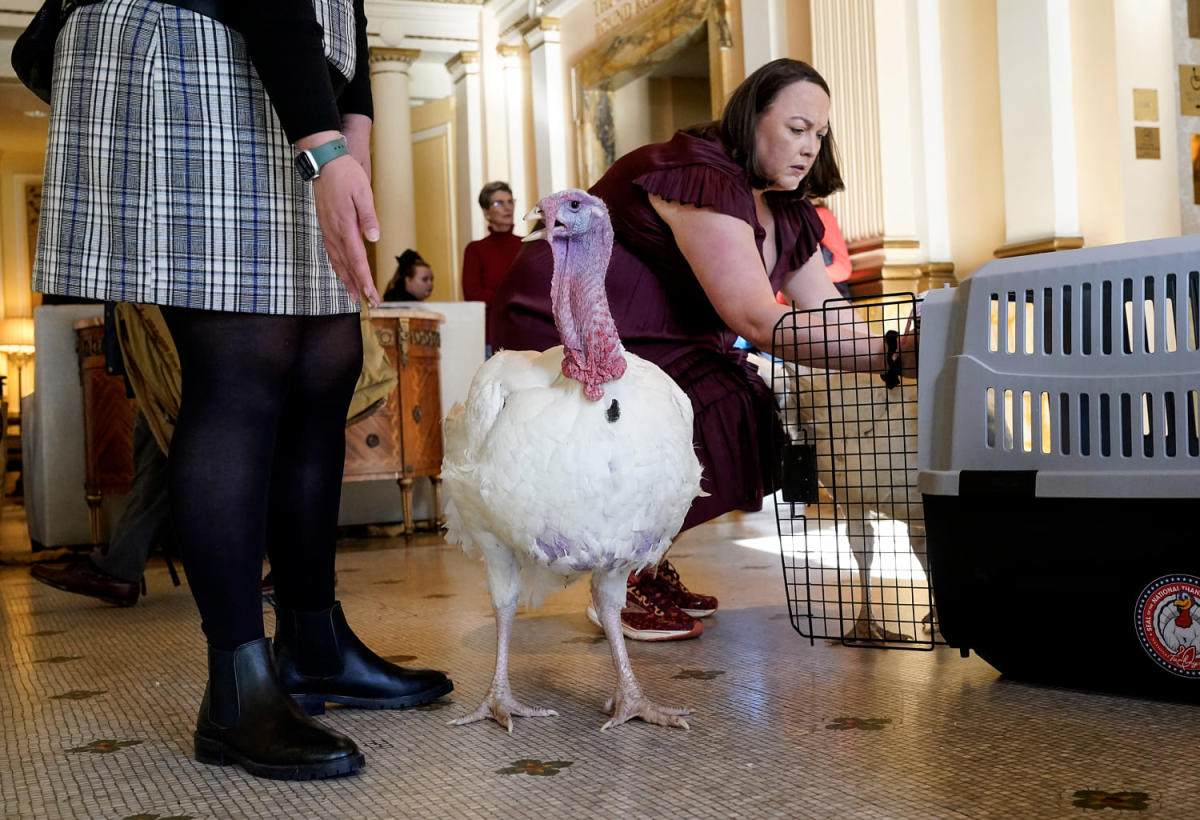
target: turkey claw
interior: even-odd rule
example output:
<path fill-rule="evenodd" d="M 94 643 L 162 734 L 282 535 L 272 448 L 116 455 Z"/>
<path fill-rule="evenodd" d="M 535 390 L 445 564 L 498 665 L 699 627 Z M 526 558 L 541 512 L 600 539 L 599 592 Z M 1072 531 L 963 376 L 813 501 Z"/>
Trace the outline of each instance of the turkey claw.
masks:
<path fill-rule="evenodd" d="M 511 735 L 513 729 L 512 716 L 531 717 L 545 717 L 558 715 L 557 710 L 534 707 L 528 707 L 510 698 L 502 699 L 489 697 L 473 712 L 465 716 L 448 721 L 448 725 L 465 725 L 489 718 L 493 719 Z"/>
<path fill-rule="evenodd" d="M 604 710 L 613 716 L 601 727 L 601 732 L 622 724 L 634 718 L 639 718 L 645 722 L 657 725 L 681 728 L 689 731 L 690 726 L 683 716 L 692 714 L 694 710 L 684 707 L 673 707 L 660 705 L 640 696 L 632 699 L 622 699 L 620 706 L 616 705 L 616 699 L 610 699 L 606 702 Z"/>
<path fill-rule="evenodd" d="M 842 640 L 874 642 L 909 642 L 915 639 L 903 633 L 891 631 L 887 629 L 873 618 L 860 616 L 854 623 L 851 629 L 844 633 Z"/>

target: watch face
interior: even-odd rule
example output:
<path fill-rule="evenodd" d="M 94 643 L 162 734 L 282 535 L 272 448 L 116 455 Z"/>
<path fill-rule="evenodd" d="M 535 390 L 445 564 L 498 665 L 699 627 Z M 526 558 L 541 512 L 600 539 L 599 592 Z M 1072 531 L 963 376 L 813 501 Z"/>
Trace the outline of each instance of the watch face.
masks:
<path fill-rule="evenodd" d="M 295 161 L 295 167 L 300 177 L 304 180 L 310 180 L 318 177 L 318 170 L 308 151 L 303 151 L 296 156 Z"/>

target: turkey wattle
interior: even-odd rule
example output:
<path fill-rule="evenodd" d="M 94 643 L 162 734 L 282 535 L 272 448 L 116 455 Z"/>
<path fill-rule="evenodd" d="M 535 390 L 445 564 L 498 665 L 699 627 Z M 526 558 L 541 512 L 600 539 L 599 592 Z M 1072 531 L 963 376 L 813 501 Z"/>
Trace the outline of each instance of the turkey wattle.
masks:
<path fill-rule="evenodd" d="M 512 716 L 547 716 L 555 711 L 523 705 L 512 696 L 508 674 L 509 637 L 521 590 L 535 604 L 547 593 L 591 573 L 591 595 L 609 641 L 618 675 L 616 692 L 605 708 L 611 715 L 604 730 L 636 717 L 655 724 L 685 727 L 688 709 L 656 705 L 642 694 L 629 664 L 620 624 L 629 572 L 658 564 L 700 490 L 701 467 L 693 449 L 693 412 L 687 396 L 658 367 L 622 349 L 603 285 L 612 247 L 612 228 L 604 202 L 581 191 L 569 190 L 543 198 L 534 213 L 545 221 L 545 233 L 532 234 L 524 240 L 546 239 L 553 249 L 552 307 L 563 344 L 544 352 L 502 351 L 487 361 L 475 375 L 465 404 L 456 405 L 445 418 L 445 453 L 442 475 L 448 497 L 447 538 L 484 557 L 497 626 L 497 659 L 493 682 L 479 709 L 451 723 L 464 724 L 490 717 L 512 732 Z"/>

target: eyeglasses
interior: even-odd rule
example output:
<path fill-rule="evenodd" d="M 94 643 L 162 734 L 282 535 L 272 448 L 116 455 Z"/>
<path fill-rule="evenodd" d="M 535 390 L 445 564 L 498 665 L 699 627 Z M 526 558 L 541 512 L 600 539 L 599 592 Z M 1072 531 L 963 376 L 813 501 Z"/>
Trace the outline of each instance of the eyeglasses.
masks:
<path fill-rule="evenodd" d="M 492 200 L 490 203 L 490 207 L 511 206 L 515 204 L 515 199 L 509 199 L 507 200 Z"/>

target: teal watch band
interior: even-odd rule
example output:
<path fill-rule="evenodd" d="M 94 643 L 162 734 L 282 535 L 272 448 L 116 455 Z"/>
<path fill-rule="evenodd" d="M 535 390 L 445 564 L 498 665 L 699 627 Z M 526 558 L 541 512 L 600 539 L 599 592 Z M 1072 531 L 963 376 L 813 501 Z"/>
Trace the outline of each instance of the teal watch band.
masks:
<path fill-rule="evenodd" d="M 320 176 L 320 169 L 334 159 L 349 153 L 345 137 L 339 135 L 337 138 L 310 150 L 301 151 L 295 159 L 296 170 L 303 180 L 309 181 Z"/>

